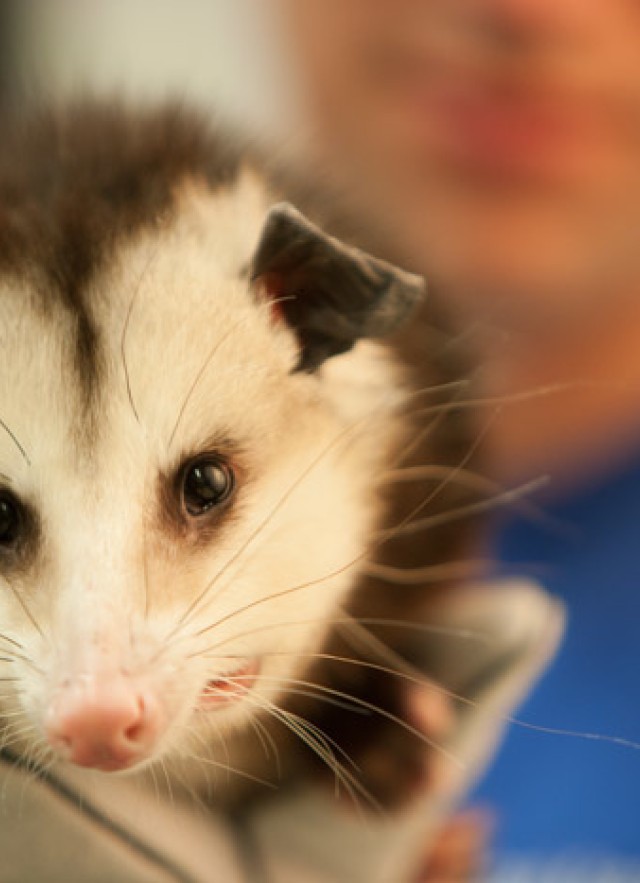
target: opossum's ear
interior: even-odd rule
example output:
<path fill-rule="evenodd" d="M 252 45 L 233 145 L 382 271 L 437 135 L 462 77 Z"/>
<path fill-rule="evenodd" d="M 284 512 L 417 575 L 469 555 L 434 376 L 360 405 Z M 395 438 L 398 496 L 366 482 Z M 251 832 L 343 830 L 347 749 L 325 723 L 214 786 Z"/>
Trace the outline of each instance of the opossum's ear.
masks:
<path fill-rule="evenodd" d="M 295 331 L 301 344 L 301 353 L 297 370 L 313 371 L 329 357 L 349 350 L 359 338 L 381 337 L 395 330 L 410 313 L 424 295 L 425 285 L 423 278 L 402 271 L 383 261 L 374 258 L 327 235 L 311 223 L 289 204 L 283 203 L 273 207 L 268 213 L 263 232 L 251 265 L 251 280 L 260 284 L 277 303 L 277 311 Z"/>

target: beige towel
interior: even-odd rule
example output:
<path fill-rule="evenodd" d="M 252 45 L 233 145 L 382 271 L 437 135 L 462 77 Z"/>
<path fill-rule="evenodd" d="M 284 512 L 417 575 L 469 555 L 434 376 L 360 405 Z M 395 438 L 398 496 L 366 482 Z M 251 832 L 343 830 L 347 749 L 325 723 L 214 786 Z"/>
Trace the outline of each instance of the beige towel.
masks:
<path fill-rule="evenodd" d="M 273 801 L 240 823 L 193 807 L 162 803 L 124 778 L 59 770 L 36 780 L 5 751 L 0 768 L 0 883 L 237 883 L 404 883 L 449 814 L 490 760 L 511 713 L 552 657 L 562 633 L 563 613 L 558 603 L 532 584 L 511 582 L 498 585 L 476 586 L 451 595 L 439 610 L 437 621 L 447 628 L 463 629 L 480 636 L 478 640 L 439 642 L 443 649 L 435 662 L 431 658 L 429 674 L 450 690 L 469 700 L 457 703 L 455 729 L 439 762 L 438 788 L 413 804 L 409 810 L 386 819 L 370 818 L 365 822 L 313 788 Z"/>

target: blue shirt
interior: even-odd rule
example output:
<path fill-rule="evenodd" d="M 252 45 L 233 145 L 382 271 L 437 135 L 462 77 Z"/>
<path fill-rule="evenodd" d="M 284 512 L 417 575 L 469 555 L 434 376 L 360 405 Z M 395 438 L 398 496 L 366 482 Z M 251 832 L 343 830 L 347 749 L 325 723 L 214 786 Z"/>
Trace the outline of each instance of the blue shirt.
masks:
<path fill-rule="evenodd" d="M 597 486 L 544 508 L 556 524 L 542 525 L 512 514 L 502 522 L 494 541 L 501 572 L 533 575 L 568 607 L 568 629 L 558 656 L 516 717 L 537 725 L 619 736 L 640 742 L 640 460 Z M 640 881 L 640 752 L 599 741 L 535 733 L 512 725 L 498 758 L 473 795 L 473 802 L 494 806 L 498 819 L 496 843 L 496 880 L 515 881 Z"/>

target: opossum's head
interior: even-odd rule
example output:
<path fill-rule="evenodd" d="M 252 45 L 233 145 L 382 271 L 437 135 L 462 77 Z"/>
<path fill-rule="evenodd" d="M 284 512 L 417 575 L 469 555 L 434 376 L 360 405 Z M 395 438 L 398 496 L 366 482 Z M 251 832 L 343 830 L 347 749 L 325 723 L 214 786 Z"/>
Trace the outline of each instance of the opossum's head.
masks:
<path fill-rule="evenodd" d="M 162 213 L 154 210 L 153 223 L 116 224 L 110 215 L 118 190 L 95 173 L 84 194 L 74 178 L 56 180 L 54 168 L 35 217 L 18 205 L 0 233 L 0 418 L 0 701 L 6 739 L 21 736 L 24 747 L 45 748 L 80 766 L 119 772 L 188 749 L 191 734 L 240 723 L 275 700 L 322 637 L 365 552 L 376 509 L 371 489 L 390 440 L 391 370 L 380 351 L 367 355 L 367 344 L 351 348 L 358 336 L 376 336 L 391 328 L 419 293 L 419 283 L 328 238 L 288 207 L 270 209 L 255 175 L 239 172 L 214 189 L 208 181 L 185 173 L 172 182 Z"/>

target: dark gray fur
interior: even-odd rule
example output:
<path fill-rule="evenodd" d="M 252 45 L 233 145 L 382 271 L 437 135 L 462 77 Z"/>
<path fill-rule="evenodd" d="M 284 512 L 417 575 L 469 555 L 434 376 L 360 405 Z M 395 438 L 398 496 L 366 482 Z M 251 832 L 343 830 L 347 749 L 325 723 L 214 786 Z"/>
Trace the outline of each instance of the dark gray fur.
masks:
<path fill-rule="evenodd" d="M 301 353 L 298 370 L 312 371 L 329 357 L 350 350 L 359 338 L 379 338 L 394 332 L 417 306 L 424 294 L 425 284 L 422 278 L 402 271 L 324 233 L 288 204 L 283 203 L 273 207 L 267 219 L 262 238 L 254 257 L 251 275 L 254 280 L 266 275 L 277 278 L 277 295 L 282 298 L 280 309 L 288 322 L 296 331 L 301 345 Z"/>

